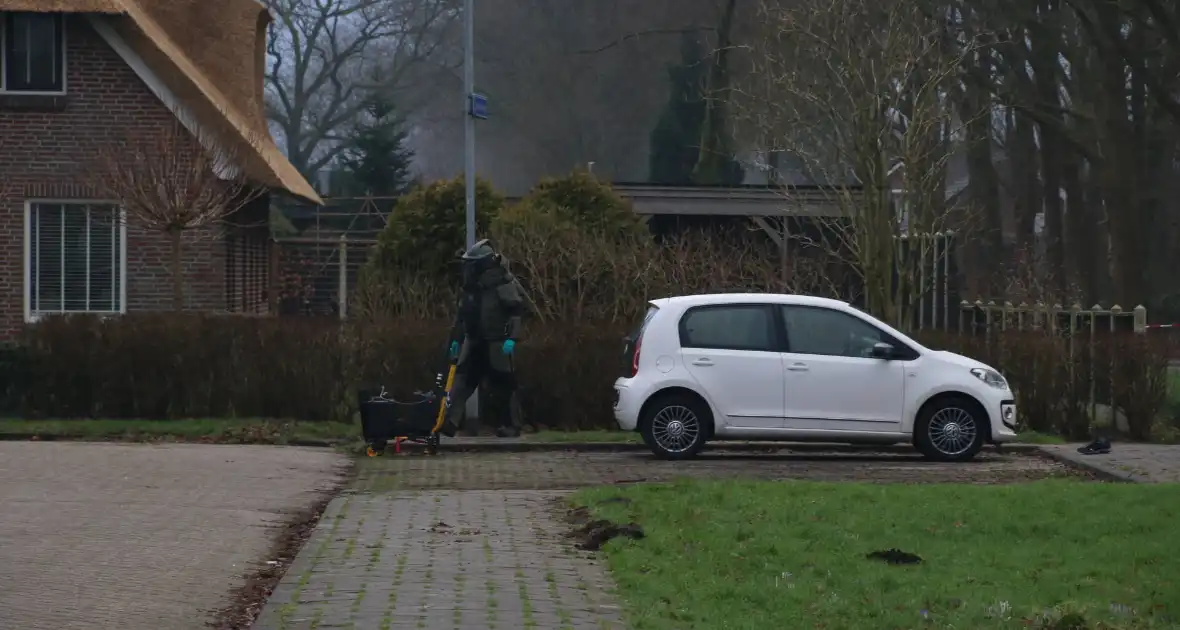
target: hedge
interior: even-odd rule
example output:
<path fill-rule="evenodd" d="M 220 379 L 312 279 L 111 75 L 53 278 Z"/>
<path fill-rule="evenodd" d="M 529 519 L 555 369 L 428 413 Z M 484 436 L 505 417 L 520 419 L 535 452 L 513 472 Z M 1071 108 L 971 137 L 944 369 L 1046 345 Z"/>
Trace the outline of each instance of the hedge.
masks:
<path fill-rule="evenodd" d="M 9 407 L 28 418 L 126 418 L 159 419 L 231 417 L 264 417 L 309 420 L 352 420 L 356 388 L 384 384 L 395 396 L 408 397 L 416 390 L 429 388 L 443 363 L 449 321 L 397 320 L 348 325 L 324 318 L 279 318 L 181 314 L 145 314 L 106 319 L 84 316 L 49 318 L 28 329 L 21 350 L 8 352 L 22 367 L 13 374 Z M 623 367 L 620 357 L 622 331 L 576 325 L 531 325 L 517 357 L 523 403 L 530 423 L 574 429 L 602 428 L 611 425 L 611 385 Z"/>
<path fill-rule="evenodd" d="M 0 377 L 5 377 L 4 401 L 9 412 L 32 418 L 134 418 L 147 419 L 261 417 L 307 420 L 353 420 L 356 389 L 381 384 L 402 398 L 431 385 L 444 357 L 447 321 L 401 319 L 343 324 L 326 318 L 248 317 L 188 314 L 145 314 L 106 319 L 82 316 L 49 318 L 29 328 L 20 348 L 0 350 Z M 1125 418 L 1129 435 L 1143 440 L 1152 437 L 1167 394 L 1168 350 L 1140 335 L 1116 336 L 1075 344 L 1044 332 L 1013 332 L 981 338 L 929 332 L 918 335 L 924 344 L 973 356 L 1002 370 L 1014 386 L 1023 420 L 1033 429 L 1081 439 L 1090 435 L 1091 389 L 1097 402 L 1114 404 Z M 613 428 L 611 385 L 625 367 L 620 352 L 625 325 L 533 321 L 528 322 L 518 358 L 522 401 L 529 424 L 566 429 Z"/>

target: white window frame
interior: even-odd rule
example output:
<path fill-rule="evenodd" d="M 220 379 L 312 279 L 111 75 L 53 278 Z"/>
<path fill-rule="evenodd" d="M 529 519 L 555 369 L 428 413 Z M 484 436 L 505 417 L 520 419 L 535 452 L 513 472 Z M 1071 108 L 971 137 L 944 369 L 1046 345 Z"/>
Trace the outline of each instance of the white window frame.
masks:
<path fill-rule="evenodd" d="M 118 315 L 127 313 L 127 237 L 126 212 L 118 202 L 107 200 L 85 199 L 27 199 L 24 208 L 24 313 L 26 323 L 34 323 L 43 316 L 78 314 Z M 114 206 L 119 208 L 119 267 L 118 271 L 119 287 L 119 309 L 115 311 L 69 311 L 65 312 L 49 311 L 42 312 L 33 310 L 32 295 L 32 284 L 34 280 L 32 276 L 32 215 L 36 205 Z"/>
<path fill-rule="evenodd" d="M 54 96 L 62 96 L 66 94 L 68 89 L 68 63 L 67 52 L 69 48 L 67 44 L 68 26 L 68 15 L 61 14 L 62 31 L 61 44 L 62 75 L 61 80 L 62 89 L 58 91 L 26 91 L 20 90 L 12 91 L 7 88 L 7 64 L 4 58 L 6 50 L 7 24 L 10 14 L 21 12 L 12 11 L 10 12 L 0 12 L 0 95 Z"/>

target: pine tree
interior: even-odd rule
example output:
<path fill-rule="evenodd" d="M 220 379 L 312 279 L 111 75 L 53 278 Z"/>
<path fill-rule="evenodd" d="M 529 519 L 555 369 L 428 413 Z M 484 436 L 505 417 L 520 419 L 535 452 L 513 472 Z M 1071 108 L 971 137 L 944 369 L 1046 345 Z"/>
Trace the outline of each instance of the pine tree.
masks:
<path fill-rule="evenodd" d="M 411 189 L 413 181 L 411 170 L 413 152 L 404 145 L 408 135 L 391 99 L 383 95 L 375 95 L 369 98 L 361 119 L 346 139 L 346 147 L 340 156 L 339 161 L 346 174 L 348 193 L 354 195 L 399 196 Z"/>
<path fill-rule="evenodd" d="M 696 35 L 686 34 L 681 41 L 681 61 L 669 69 L 670 92 L 668 104 L 650 135 L 649 179 L 655 184 L 690 185 L 695 183 L 693 172 L 699 158 L 703 128 L 708 104 L 705 97 L 705 87 L 710 67 L 710 60 L 700 39 Z M 722 181 L 709 183 L 733 184 L 742 181 L 742 169 L 736 161 L 728 158 L 722 166 Z"/>
<path fill-rule="evenodd" d="M 670 94 L 666 107 L 650 136 L 649 178 L 653 183 L 675 185 L 692 184 L 692 172 L 698 156 L 700 135 L 706 108 L 703 91 L 708 68 L 701 43 L 694 35 L 684 35 L 681 41 L 681 62 L 669 68 Z"/>

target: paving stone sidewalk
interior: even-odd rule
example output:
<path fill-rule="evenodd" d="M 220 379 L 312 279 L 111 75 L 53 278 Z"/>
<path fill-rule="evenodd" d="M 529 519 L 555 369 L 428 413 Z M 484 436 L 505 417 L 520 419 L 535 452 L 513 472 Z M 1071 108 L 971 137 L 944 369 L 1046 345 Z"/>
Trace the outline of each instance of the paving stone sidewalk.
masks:
<path fill-rule="evenodd" d="M 1041 447 L 1044 452 L 1058 459 L 1099 472 L 1108 476 L 1134 482 L 1159 483 L 1180 483 L 1180 445 L 1135 444 L 1115 442 L 1111 454 L 1101 455 L 1082 455 L 1076 450 L 1084 444 L 1048 445 Z"/>
<path fill-rule="evenodd" d="M 300 554 L 254 626 L 255 630 L 301 630 L 339 628 L 386 630 L 423 627 L 431 630 L 522 629 L 604 630 L 622 628 L 620 611 L 609 594 L 609 581 L 603 567 L 574 550 L 562 536 L 567 527 L 555 519 L 554 491 L 438 491 L 346 495 L 333 500 L 304 551 Z"/>

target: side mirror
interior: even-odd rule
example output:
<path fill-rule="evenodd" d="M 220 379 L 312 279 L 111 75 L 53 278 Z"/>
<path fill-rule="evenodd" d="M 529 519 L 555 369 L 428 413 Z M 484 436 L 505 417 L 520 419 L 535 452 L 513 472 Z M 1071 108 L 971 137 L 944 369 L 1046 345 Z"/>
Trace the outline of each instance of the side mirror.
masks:
<path fill-rule="evenodd" d="M 885 360 L 892 360 L 895 356 L 895 348 L 890 344 L 882 342 L 875 343 L 871 350 L 870 357 Z"/>

